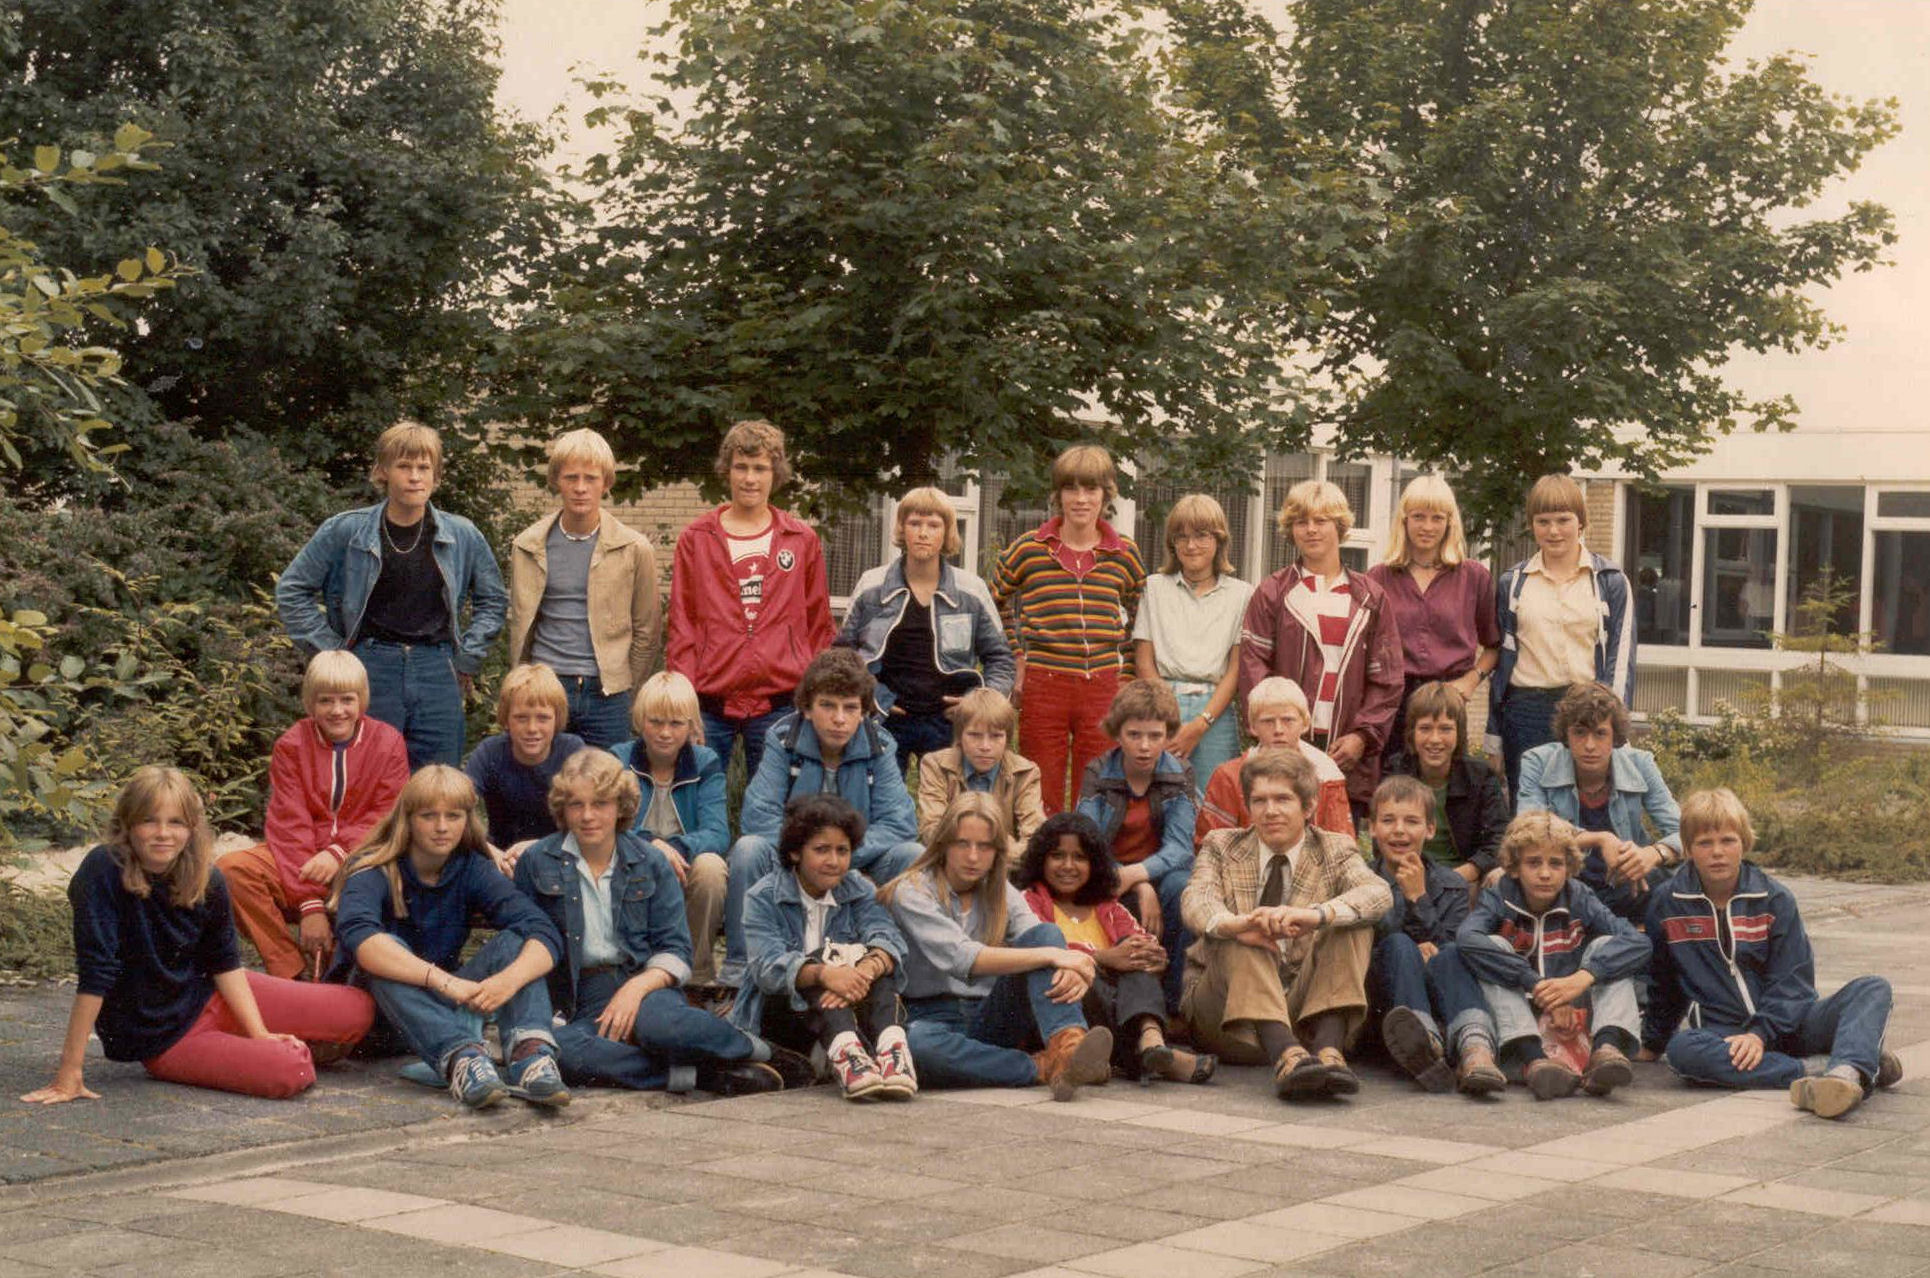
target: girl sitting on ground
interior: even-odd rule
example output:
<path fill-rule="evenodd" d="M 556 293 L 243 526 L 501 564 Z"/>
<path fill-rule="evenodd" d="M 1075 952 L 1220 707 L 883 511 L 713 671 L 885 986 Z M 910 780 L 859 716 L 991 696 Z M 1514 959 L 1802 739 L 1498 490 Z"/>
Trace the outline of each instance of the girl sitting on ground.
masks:
<path fill-rule="evenodd" d="M 806 1052 L 820 1044 L 847 1100 L 909 1099 L 918 1089 L 898 995 L 905 941 L 865 875 L 851 871 L 851 851 L 863 840 L 864 818 L 839 796 L 818 794 L 793 799 L 786 808 L 778 845 L 781 868 L 758 881 L 746 895 L 747 970 L 731 1016 L 740 1029 L 796 1051 Z"/>
<path fill-rule="evenodd" d="M 275 1099 L 295 1096 L 315 1082 L 315 1055 L 331 1061 L 346 1053 L 370 1028 L 375 1008 L 362 991 L 271 977 L 242 969 L 226 882 L 213 868 L 213 835 L 191 781 L 176 768 L 139 768 L 118 797 L 105 842 L 88 852 L 69 884 L 78 984 L 54 1081 L 20 1099 L 45 1104 L 100 1097 L 84 1083 L 83 1068 L 89 1034 L 98 1033 L 107 1059 L 139 1062 L 157 1079 Z"/>
<path fill-rule="evenodd" d="M 1161 979 L 1170 959 L 1160 944 L 1117 900 L 1119 869 L 1095 823 L 1083 814 L 1063 813 L 1050 817 L 1030 839 L 1014 879 L 1034 915 L 1059 927 L 1068 948 L 1092 954 L 1099 973 L 1082 1000 L 1088 1024 L 1108 1027 L 1114 1039 L 1113 1064 L 1128 1077 L 1159 1077 L 1181 1082 L 1204 1083 L 1214 1075 L 1218 1058 L 1174 1049 L 1165 1039 L 1166 1014 Z"/>

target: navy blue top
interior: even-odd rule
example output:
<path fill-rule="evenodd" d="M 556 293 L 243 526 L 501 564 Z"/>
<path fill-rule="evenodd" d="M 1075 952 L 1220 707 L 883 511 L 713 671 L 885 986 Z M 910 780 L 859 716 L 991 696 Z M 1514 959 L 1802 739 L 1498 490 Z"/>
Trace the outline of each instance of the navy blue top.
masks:
<path fill-rule="evenodd" d="M 533 767 L 517 761 L 507 733 L 497 733 L 479 743 L 462 765 L 484 803 L 491 842 L 501 848 L 558 833 L 558 826 L 547 804 L 551 783 L 565 761 L 587 744 L 575 734 L 557 732 L 548 759 Z"/>
<path fill-rule="evenodd" d="M 134 895 L 121 884 L 121 871 L 107 845 L 90 850 L 68 885 L 80 993 L 104 998 L 96 1029 L 108 1060 L 148 1060 L 165 1052 L 179 1040 L 199 1016 L 214 992 L 213 976 L 241 968 L 225 879 L 214 870 L 201 904 L 187 909 L 172 904 L 167 887 L 157 884 L 145 899 Z"/>
<path fill-rule="evenodd" d="M 547 917 L 481 852 L 460 851 L 449 859 L 435 885 L 424 885 L 416 875 L 406 854 L 397 860 L 408 916 L 397 918 L 384 868 L 357 869 L 345 881 L 337 914 L 338 968 L 344 966 L 363 942 L 378 934 L 392 935 L 418 957 L 449 970 L 456 969 L 474 917 L 480 916 L 488 926 L 541 942 L 558 961 L 563 957 L 562 941 Z"/>
<path fill-rule="evenodd" d="M 1592 807 L 1586 804 L 1579 805 L 1579 828 L 1587 832 L 1598 832 L 1617 833 L 1614 827 L 1610 803 L 1605 802 L 1600 805 Z"/>

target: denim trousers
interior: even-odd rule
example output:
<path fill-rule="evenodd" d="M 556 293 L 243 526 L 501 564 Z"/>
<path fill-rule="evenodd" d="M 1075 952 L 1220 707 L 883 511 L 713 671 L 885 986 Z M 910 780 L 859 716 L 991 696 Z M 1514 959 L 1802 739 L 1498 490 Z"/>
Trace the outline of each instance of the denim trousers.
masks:
<path fill-rule="evenodd" d="M 1185 927 L 1181 912 L 1182 896 L 1190 880 L 1193 867 L 1189 864 L 1169 870 L 1152 883 L 1159 901 L 1162 919 L 1159 939 L 1169 959 L 1168 965 L 1162 979 L 1169 1013 L 1177 1014 L 1183 990 L 1184 957 L 1194 938 Z M 1127 897 L 1124 903 L 1129 912 L 1138 918 L 1138 912 L 1132 897 Z"/>
<path fill-rule="evenodd" d="M 551 1031 L 551 1006 L 545 979 L 536 978 L 525 985 L 488 1016 L 454 1004 L 420 986 L 371 977 L 368 988 L 385 1017 L 403 1035 L 410 1048 L 446 1080 L 449 1060 L 462 1047 L 481 1047 L 484 1020 L 492 1020 L 497 1024 L 506 1057 L 525 1040 L 534 1039 L 555 1047 L 557 1042 Z M 455 975 L 465 980 L 480 981 L 507 968 L 521 953 L 525 939 L 509 932 L 497 932 Z"/>
<path fill-rule="evenodd" d="M 766 735 L 771 726 L 793 708 L 788 697 L 774 703 L 772 708 L 762 714 L 746 719 L 729 718 L 707 706 L 700 709 L 704 732 L 704 744 L 715 751 L 724 767 L 729 768 L 735 742 L 741 737 L 744 744 L 747 778 L 754 778 L 763 755 Z"/>
<path fill-rule="evenodd" d="M 873 1046 L 886 1029 L 904 1024 L 905 1014 L 892 979 L 875 981 L 865 999 L 852 1008 L 828 1009 L 817 1006 L 817 989 L 800 992 L 810 1006 L 802 1012 L 792 1007 L 787 996 L 767 996 L 762 1008 L 760 1030 L 766 1041 L 809 1056 L 814 1046 L 829 1048 L 834 1038 L 845 1032 L 858 1033 L 864 1041 Z"/>
<path fill-rule="evenodd" d="M 1600 1046 L 1604 1032 L 1612 1035 L 1610 1042 L 1632 1054 L 1639 1047 L 1640 1014 L 1634 978 L 1628 977 L 1593 985 L 1578 1005 L 1585 1004 L 1590 1010 L 1589 1035 L 1592 1042 Z M 1517 988 L 1483 982 L 1479 982 L 1493 1024 L 1495 1040 L 1504 1051 L 1510 1044 L 1525 1040 L 1540 1040 L 1541 1034 L 1537 1012 L 1528 994 Z M 1583 950 L 1583 962 L 1613 940 L 1609 937 L 1597 937 Z M 1513 953 L 1511 943 L 1497 935 L 1484 936 L 1484 942 Z"/>
<path fill-rule="evenodd" d="M 752 1056 L 755 1046 L 748 1036 L 719 1016 L 692 1006 L 677 989 L 659 989 L 646 996 L 640 1004 L 629 1040 L 613 1040 L 599 1035 L 596 1023 L 623 982 L 613 970 L 586 973 L 578 983 L 576 1016 L 555 1031 L 564 1081 L 574 1085 L 607 1085 L 648 1091 L 665 1087 L 671 1067 L 713 1059 L 740 1060 Z"/>
<path fill-rule="evenodd" d="M 405 738 L 411 772 L 435 762 L 460 767 L 465 737 L 463 701 L 454 661 L 454 648 L 450 643 L 404 644 L 364 638 L 352 648 L 365 667 L 369 680 L 368 714 L 397 729 Z"/>
<path fill-rule="evenodd" d="M 1230 705 L 1202 735 L 1189 757 L 1194 770 L 1196 795 L 1203 796 L 1205 788 L 1215 769 L 1240 753 L 1238 718 Z M 1212 692 L 1180 692 L 1175 690 L 1182 725 L 1192 722 L 1210 704 Z"/>
<path fill-rule="evenodd" d="M 912 760 L 925 754 L 949 748 L 953 740 L 953 724 L 943 715 L 915 715 L 892 712 L 884 716 L 884 725 L 896 743 L 898 764 L 902 774 L 908 774 Z"/>
<path fill-rule="evenodd" d="M 1795 1031 L 1767 1043 L 1761 1060 L 1754 1070 L 1741 1070 L 1732 1065 L 1725 1037 L 1743 1032 L 1742 1028 L 1702 1027 L 1679 1030 L 1668 1042 L 1665 1058 L 1673 1071 L 1689 1081 L 1733 1088 L 1785 1088 L 1805 1074 L 1804 1056 L 1828 1053 L 1828 1066 L 1851 1065 L 1867 1084 L 1874 1081 L 1892 1004 L 1891 985 L 1881 977 L 1864 976 L 1852 980 L 1830 996 L 1811 1001 Z"/>
<path fill-rule="evenodd" d="M 1052 1003 L 1047 993 L 1056 971 L 1051 967 L 997 978 L 983 999 L 949 995 L 907 1000 L 908 1041 L 923 1084 L 931 1087 L 1031 1086 L 1039 1080 L 1030 1051 L 1065 1028 L 1083 1028 L 1087 1023 L 1080 1005 Z M 1007 948 L 1063 948 L 1065 939 L 1057 927 L 1047 924 L 1005 942 Z"/>
<path fill-rule="evenodd" d="M 580 737 L 591 747 L 605 749 L 635 736 L 630 723 L 630 712 L 634 689 L 605 695 L 599 676 L 561 675 L 560 679 L 567 698 L 568 730 Z"/>
<path fill-rule="evenodd" d="M 1502 742 L 1510 804 L 1514 802 L 1519 792 L 1519 774 L 1521 757 L 1529 750 L 1555 740 L 1552 726 L 1555 708 L 1569 689 L 1562 687 L 1541 689 L 1510 687 L 1503 703 L 1499 732 Z"/>
<path fill-rule="evenodd" d="M 1405 1007 L 1415 1012 L 1431 1032 L 1441 1039 L 1450 1053 L 1457 1056 L 1463 1040 L 1470 1031 L 1488 1032 L 1489 1014 L 1481 988 L 1451 943 L 1444 946 L 1430 959 L 1423 959 L 1417 943 L 1404 933 L 1394 933 L 1376 941 L 1367 977 L 1371 1026 L 1394 1007 Z"/>
<path fill-rule="evenodd" d="M 743 925 L 746 896 L 753 885 L 782 866 L 774 841 L 754 834 L 740 837 L 729 849 L 724 918 L 726 956 L 715 977 L 718 984 L 734 987 L 742 983 L 747 956 L 747 945 Z M 868 876 L 875 885 L 883 885 L 907 870 L 923 851 L 923 844 L 907 841 L 880 851 L 874 847 L 853 849 L 852 867 Z"/>

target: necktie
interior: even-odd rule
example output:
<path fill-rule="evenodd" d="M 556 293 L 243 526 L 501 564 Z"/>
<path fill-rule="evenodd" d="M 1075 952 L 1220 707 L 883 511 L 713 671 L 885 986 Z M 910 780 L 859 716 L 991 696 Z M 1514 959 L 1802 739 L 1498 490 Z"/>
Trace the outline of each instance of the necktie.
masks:
<path fill-rule="evenodd" d="M 1271 863 L 1258 900 L 1258 905 L 1264 907 L 1282 905 L 1284 897 L 1284 880 L 1288 859 L 1284 856 L 1275 855 L 1270 858 Z"/>

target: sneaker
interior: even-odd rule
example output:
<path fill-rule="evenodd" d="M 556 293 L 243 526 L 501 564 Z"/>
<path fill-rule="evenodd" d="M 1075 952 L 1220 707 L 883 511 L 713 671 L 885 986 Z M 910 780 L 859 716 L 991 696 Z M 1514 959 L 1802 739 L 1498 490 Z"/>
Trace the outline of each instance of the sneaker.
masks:
<path fill-rule="evenodd" d="M 1049 1085 L 1054 1101 L 1070 1101 L 1080 1086 L 1098 1085 L 1110 1081 L 1111 1071 L 1112 1036 L 1108 1029 L 1102 1026 L 1093 1028 L 1067 1027 L 1056 1032 L 1043 1050 L 1033 1056 L 1039 1082 Z"/>
<path fill-rule="evenodd" d="M 908 1100 L 918 1092 L 918 1081 L 908 1042 L 903 1032 L 881 1038 L 874 1059 L 883 1080 L 881 1098 L 893 1100 Z"/>
<path fill-rule="evenodd" d="M 1317 1058 L 1325 1076 L 1325 1094 L 1330 1096 L 1351 1095 L 1358 1093 L 1360 1086 L 1359 1080 L 1347 1063 L 1343 1054 L 1338 1048 L 1325 1047 L 1320 1050 Z"/>
<path fill-rule="evenodd" d="M 569 1090 L 562 1078 L 554 1055 L 547 1051 L 537 1050 L 509 1065 L 507 1085 L 510 1094 L 538 1106 L 560 1108 L 569 1104 L 571 1098 Z"/>
<path fill-rule="evenodd" d="M 1885 1049 L 1880 1052 L 1879 1066 L 1874 1082 L 1875 1087 L 1881 1089 L 1893 1087 L 1902 1080 L 1904 1072 L 1903 1063 L 1895 1052 Z"/>
<path fill-rule="evenodd" d="M 725 1061 L 710 1059 L 698 1064 L 695 1071 L 695 1087 L 725 1097 L 781 1091 L 784 1087 L 784 1079 L 778 1070 L 768 1063 L 747 1061 Z"/>
<path fill-rule="evenodd" d="M 1818 1076 L 1801 1078 L 1791 1084 L 1790 1099 L 1796 1107 L 1827 1119 L 1839 1118 L 1856 1108 L 1865 1098 L 1860 1081 L 1829 1073 Z"/>
<path fill-rule="evenodd" d="M 1605 1096 L 1618 1087 L 1625 1086 L 1633 1081 L 1632 1064 L 1621 1050 L 1610 1044 L 1603 1044 L 1594 1048 L 1581 1083 L 1582 1089 L 1590 1095 Z"/>
<path fill-rule="evenodd" d="M 1471 1041 L 1462 1047 L 1459 1065 L 1456 1072 L 1456 1088 L 1462 1095 L 1485 1096 L 1504 1091 L 1507 1085 L 1506 1077 L 1496 1063 L 1492 1050 L 1484 1041 L 1476 1042 Z"/>
<path fill-rule="evenodd" d="M 479 1050 L 471 1049 L 456 1056 L 450 1066 L 447 1084 L 450 1093 L 464 1105 L 472 1109 L 481 1109 L 494 1105 L 507 1094 L 507 1089 L 494 1064 Z"/>
<path fill-rule="evenodd" d="M 1523 1080 L 1537 1100 L 1549 1100 L 1571 1096 L 1582 1083 L 1581 1075 L 1566 1065 L 1544 1057 L 1530 1062 L 1524 1070 Z"/>
<path fill-rule="evenodd" d="M 1429 1093 L 1445 1093 L 1455 1086 L 1455 1078 L 1446 1061 L 1441 1041 L 1414 1009 L 1397 1005 L 1387 1012 L 1381 1024 L 1382 1039 L 1390 1057 Z"/>
<path fill-rule="evenodd" d="M 859 1042 L 853 1041 L 830 1053 L 830 1064 L 846 1100 L 858 1101 L 870 1099 L 885 1088 L 885 1080 L 877 1063 Z"/>

